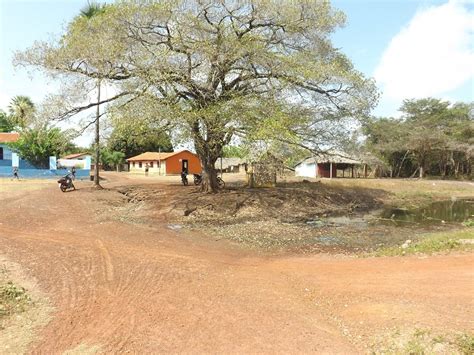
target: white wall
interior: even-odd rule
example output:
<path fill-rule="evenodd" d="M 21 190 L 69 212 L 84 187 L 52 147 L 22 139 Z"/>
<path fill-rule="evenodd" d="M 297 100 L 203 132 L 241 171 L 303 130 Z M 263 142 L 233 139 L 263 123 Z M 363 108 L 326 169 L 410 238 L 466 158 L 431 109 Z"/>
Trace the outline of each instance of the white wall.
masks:
<path fill-rule="evenodd" d="M 149 167 L 149 173 L 152 174 L 166 175 L 166 162 L 165 160 L 161 160 L 161 165 L 159 169 L 158 166 L 158 161 L 153 162 L 153 168 Z M 130 162 L 130 172 L 138 173 L 142 173 L 145 174 L 145 168 L 147 162 L 149 165 L 149 161 L 143 162 L 142 161 L 142 165 L 141 169 L 139 166 L 139 162 L 135 161 L 135 167 L 133 166 L 133 162 Z"/>
<path fill-rule="evenodd" d="M 295 167 L 295 174 L 296 176 L 309 177 L 316 177 L 316 166 L 314 163 L 310 164 L 305 164 L 303 163 Z"/>

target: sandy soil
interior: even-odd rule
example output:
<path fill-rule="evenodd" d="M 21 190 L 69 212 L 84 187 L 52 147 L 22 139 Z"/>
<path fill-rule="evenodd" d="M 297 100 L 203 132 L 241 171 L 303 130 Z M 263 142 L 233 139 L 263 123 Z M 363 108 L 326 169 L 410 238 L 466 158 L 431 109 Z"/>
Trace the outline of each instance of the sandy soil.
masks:
<path fill-rule="evenodd" d="M 177 182 L 170 180 L 152 187 L 164 205 L 155 204 L 156 214 L 153 222 L 137 223 L 125 219 L 117 221 L 125 197 L 115 190 L 93 191 L 89 182 L 78 182 L 78 191 L 62 194 L 56 185 L 18 192 L 1 191 L 0 200 L 0 254 L 21 265 L 24 272 L 36 280 L 55 308 L 51 321 L 38 333 L 29 350 L 34 353 L 91 352 L 150 352 L 229 353 L 244 352 L 285 353 L 308 352 L 331 353 L 366 353 L 379 338 L 395 330 L 426 328 L 442 332 L 473 332 L 474 257 L 471 253 L 445 256 L 361 259 L 338 255 L 290 256 L 264 256 L 232 246 L 224 242 L 201 237 L 198 233 L 170 229 L 167 218 L 167 203 L 178 187 Z M 111 174 L 105 186 L 112 187 L 151 182 L 140 177 Z"/>

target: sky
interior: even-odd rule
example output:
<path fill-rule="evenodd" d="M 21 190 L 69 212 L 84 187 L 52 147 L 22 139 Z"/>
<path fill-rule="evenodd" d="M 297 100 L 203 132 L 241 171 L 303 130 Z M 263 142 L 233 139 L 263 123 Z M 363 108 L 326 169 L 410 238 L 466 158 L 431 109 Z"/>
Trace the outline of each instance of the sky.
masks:
<path fill-rule="evenodd" d="M 398 110 L 404 99 L 434 97 L 455 102 L 460 101 L 467 102 L 474 101 L 474 0 L 334 0 L 331 5 L 345 12 L 347 19 L 345 27 L 336 31 L 332 36 L 333 44 L 351 59 L 355 67 L 367 77 L 374 78 L 381 94 L 379 104 L 372 113 L 377 116 L 399 116 Z M 87 0 L 0 0 L 0 109 L 6 110 L 11 98 L 17 95 L 28 95 L 38 104 L 49 93 L 58 90 L 57 84 L 30 70 L 12 66 L 13 52 L 28 49 L 36 40 L 47 40 L 61 33 L 67 24 L 86 4 Z M 75 141 L 85 147 L 92 140 L 89 133 Z"/>

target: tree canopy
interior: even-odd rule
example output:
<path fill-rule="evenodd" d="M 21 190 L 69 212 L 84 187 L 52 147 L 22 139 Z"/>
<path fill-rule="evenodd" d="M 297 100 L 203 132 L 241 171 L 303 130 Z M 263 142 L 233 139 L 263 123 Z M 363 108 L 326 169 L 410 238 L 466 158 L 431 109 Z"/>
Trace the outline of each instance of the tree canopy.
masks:
<path fill-rule="evenodd" d="M 421 178 L 427 172 L 434 175 L 449 176 L 457 176 L 461 174 L 471 175 L 474 156 L 474 127 L 473 104 L 459 103 L 452 105 L 447 101 L 431 98 L 415 100 L 405 100 L 400 109 L 402 115 L 401 119 L 387 118 L 373 119 L 365 124 L 364 131 L 367 136 L 367 148 L 385 161 L 395 176 L 410 176 L 417 172 Z"/>
<path fill-rule="evenodd" d="M 123 112 L 142 112 L 158 121 L 168 123 L 191 139 L 202 162 L 209 188 L 214 191 L 217 187 L 214 163 L 235 135 L 252 140 L 277 140 L 315 150 L 332 142 L 343 129 L 345 120 L 366 116 L 377 101 L 375 85 L 354 68 L 349 59 L 331 44 L 330 34 L 345 23 L 344 13 L 332 8 L 328 1 L 312 1 L 298 0 L 293 2 L 261 0 L 247 2 L 231 1 L 176 1 L 154 2 L 138 0 L 119 2 L 103 7 L 100 13 L 90 18 L 78 17 L 72 21 L 60 39 L 53 42 L 38 42 L 32 48 L 16 55 L 16 63 L 35 66 L 54 76 L 62 78 L 67 83 L 77 85 L 77 77 L 85 80 L 98 79 L 114 87 L 116 94 L 98 104 L 112 103 Z M 59 115 L 64 118 L 95 105 L 85 104 L 80 107 L 68 107 Z"/>
<path fill-rule="evenodd" d="M 74 149 L 74 145 L 71 143 L 70 138 L 67 133 L 63 132 L 58 128 L 44 127 L 39 128 L 27 128 L 21 131 L 20 137 L 17 142 L 8 144 L 23 158 L 38 168 L 49 168 L 49 156 L 59 156 L 69 152 Z"/>

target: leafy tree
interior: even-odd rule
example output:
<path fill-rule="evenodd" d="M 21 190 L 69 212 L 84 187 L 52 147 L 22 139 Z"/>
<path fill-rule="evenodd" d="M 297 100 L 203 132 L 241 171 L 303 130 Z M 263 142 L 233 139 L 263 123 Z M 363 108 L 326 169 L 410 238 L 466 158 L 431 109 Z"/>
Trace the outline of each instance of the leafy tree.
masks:
<path fill-rule="evenodd" d="M 173 147 L 170 138 L 167 127 L 157 126 L 154 122 L 139 114 L 131 113 L 126 118 L 122 117 L 121 112 L 111 111 L 111 121 L 113 130 L 107 142 L 107 146 L 109 150 L 123 152 L 126 157 L 131 157 L 147 151 L 173 152 Z"/>
<path fill-rule="evenodd" d="M 0 110 L 0 132 L 10 132 L 14 130 L 14 126 L 11 121 L 9 117 L 4 111 Z"/>
<path fill-rule="evenodd" d="M 369 120 L 364 127 L 364 132 L 367 136 L 366 147 L 373 152 L 388 164 L 396 175 L 410 176 L 416 168 L 420 178 L 424 177 L 427 171 L 431 174 L 445 176 L 452 175 L 457 176 L 461 170 L 468 175 L 472 170 L 472 144 L 474 140 L 474 119 L 472 115 L 472 105 L 459 103 L 451 106 L 449 102 L 431 98 L 416 100 L 405 100 L 400 110 L 403 114 L 402 119 L 385 118 Z"/>
<path fill-rule="evenodd" d="M 71 23 L 59 42 L 51 43 L 40 42 L 30 49 L 16 56 L 17 63 L 36 66 L 51 74 L 60 74 L 71 84 L 76 76 L 99 80 L 114 85 L 118 93 L 109 99 L 80 107 L 69 108 L 59 116 L 66 117 L 94 106 L 112 102 L 125 113 L 144 112 L 158 122 L 167 122 L 191 139 L 201 160 L 205 174 L 203 188 L 212 191 L 217 191 L 217 175 L 213 164 L 235 135 L 254 141 L 276 140 L 316 150 L 322 142 L 328 144 L 326 137 L 333 138 L 348 117 L 355 118 L 366 116 L 378 97 L 374 83 L 355 70 L 350 60 L 331 44 L 330 34 L 346 20 L 343 13 L 332 8 L 328 2 L 299 0 L 292 3 L 255 0 L 249 2 L 223 1 L 192 1 L 154 2 L 138 0 L 119 2 L 105 7 L 103 12 L 86 20 L 78 18 Z"/>
<path fill-rule="evenodd" d="M 9 144 L 13 150 L 17 152 L 24 159 L 28 161 L 35 166 L 39 168 L 49 168 L 49 156 L 59 156 L 74 148 L 69 136 L 58 128 L 43 127 L 41 128 L 27 128 L 21 131 L 20 137 L 17 142 Z"/>
<path fill-rule="evenodd" d="M 248 154 L 248 147 L 232 145 L 228 145 L 223 147 L 223 157 L 229 158 L 232 157 L 241 158 L 245 158 Z"/>

